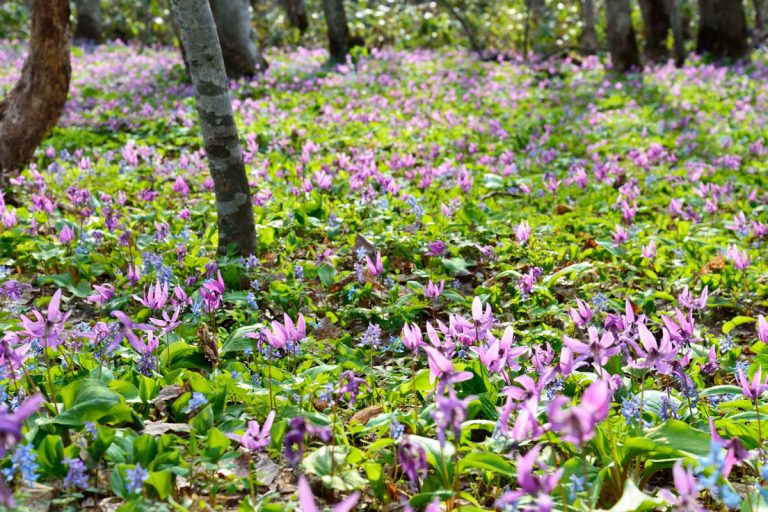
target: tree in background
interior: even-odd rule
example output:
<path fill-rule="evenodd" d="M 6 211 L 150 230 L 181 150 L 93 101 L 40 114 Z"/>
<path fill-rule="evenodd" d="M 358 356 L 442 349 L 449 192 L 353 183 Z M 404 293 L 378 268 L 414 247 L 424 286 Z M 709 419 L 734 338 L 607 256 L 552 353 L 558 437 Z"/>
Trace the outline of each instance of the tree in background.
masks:
<path fill-rule="evenodd" d="M 96 42 L 100 42 L 102 38 L 102 17 L 100 0 L 75 0 L 76 12 L 76 22 L 74 35 L 75 39 L 81 39 Z"/>
<path fill-rule="evenodd" d="M 620 72 L 624 72 L 642 68 L 635 34 L 631 19 L 631 13 L 629 0 L 606 0 L 606 28 L 613 69 Z"/>
<path fill-rule="evenodd" d="M 60 117 L 68 94 L 70 81 L 70 9 L 68 0 L 35 0 L 31 7 L 31 27 L 29 52 L 21 71 L 21 77 L 11 91 L 0 103 L 0 178 L 5 178 L 10 174 L 21 170 L 32 158 L 35 150 Z"/>
<path fill-rule="evenodd" d="M 218 248 L 220 253 L 225 253 L 232 244 L 240 255 L 254 254 L 257 246 L 257 241 L 250 190 L 229 95 L 228 82 L 213 16 L 208 0 L 170 0 L 171 8 L 179 30 L 188 65 L 190 76 L 195 87 L 196 101 L 205 148 L 214 184 L 218 222 Z"/>
<path fill-rule="evenodd" d="M 750 51 L 744 6 L 742 0 L 699 0 L 699 30 L 697 40 L 697 53 L 710 55 L 718 59 L 739 59 L 745 57 Z"/>
<path fill-rule="evenodd" d="M 345 10 L 343 0 L 322 0 L 322 4 L 326 22 L 329 45 L 330 61 L 331 64 L 340 64 L 345 62 L 350 48 L 350 33 Z"/>
<path fill-rule="evenodd" d="M 280 0 L 280 3 L 286 13 L 290 26 L 297 28 L 302 36 L 309 27 L 309 22 L 306 7 L 304 0 Z"/>
<path fill-rule="evenodd" d="M 653 61 L 662 61 L 667 59 L 669 55 L 667 44 L 667 38 L 671 27 L 670 18 L 667 8 L 668 1 L 664 0 L 639 0 L 640 7 L 643 19 L 643 24 L 645 43 L 645 53 L 648 58 Z"/>
<path fill-rule="evenodd" d="M 596 29 L 594 0 L 581 0 L 581 12 L 583 24 L 583 29 L 581 35 L 581 46 L 583 51 L 588 54 L 593 54 L 597 52 L 598 48 L 597 34 Z"/>
<path fill-rule="evenodd" d="M 227 75 L 231 78 L 249 77 L 269 66 L 263 57 L 255 43 L 248 0 L 210 0 L 210 5 L 219 41 Z"/>

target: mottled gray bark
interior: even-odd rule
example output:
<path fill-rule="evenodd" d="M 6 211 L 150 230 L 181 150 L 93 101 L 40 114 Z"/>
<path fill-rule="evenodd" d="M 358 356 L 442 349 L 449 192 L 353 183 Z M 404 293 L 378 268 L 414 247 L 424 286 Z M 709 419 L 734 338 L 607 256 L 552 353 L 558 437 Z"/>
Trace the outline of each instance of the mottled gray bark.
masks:
<path fill-rule="evenodd" d="M 718 59 L 726 58 L 731 59 L 739 59 L 744 57 L 749 53 L 748 34 L 743 0 L 699 0 L 699 31 L 697 39 L 697 52 L 701 54 L 709 54 Z"/>
<path fill-rule="evenodd" d="M 96 42 L 100 42 L 102 37 L 102 20 L 100 0 L 75 0 L 76 10 L 76 25 L 74 35 L 75 39 L 82 39 Z"/>
<path fill-rule="evenodd" d="M 333 64 L 340 64 L 346 62 L 347 55 L 350 47 L 350 35 L 343 0 L 322 0 L 323 9 L 326 20 L 327 32 L 329 43 L 330 62 Z"/>
<path fill-rule="evenodd" d="M 0 187 L 7 177 L 17 174 L 30 162 L 36 149 L 52 127 L 56 125 L 65 105 L 70 83 L 70 8 L 68 0 L 35 0 L 31 6 L 31 22 L 29 51 L 21 70 L 20 78 L 0 104 Z"/>
<path fill-rule="evenodd" d="M 214 184 L 219 230 L 219 253 L 225 252 L 233 243 L 240 254 L 250 254 L 256 251 L 257 242 L 250 191 L 228 91 L 228 84 L 221 50 L 211 10 L 207 0 L 169 0 L 178 27 L 188 63 L 190 75 L 196 91 L 196 102 L 206 151 Z"/>
<path fill-rule="evenodd" d="M 593 54 L 597 51 L 598 47 L 597 35 L 595 27 L 595 15 L 594 0 L 582 0 L 581 5 L 581 11 L 583 24 L 583 30 L 581 36 L 581 44 L 583 51 L 589 54 Z"/>
<path fill-rule="evenodd" d="M 613 69 L 620 72 L 624 72 L 634 69 L 640 69 L 641 63 L 635 33 L 631 21 L 630 0 L 606 0 L 606 28 L 612 61 Z"/>
<path fill-rule="evenodd" d="M 755 13 L 755 21 L 754 34 L 756 39 L 762 39 L 764 33 L 765 27 L 765 8 L 763 0 L 753 0 L 753 6 Z"/>
<path fill-rule="evenodd" d="M 680 0 L 667 0 L 667 6 L 670 17 L 670 23 L 673 35 L 673 53 L 676 67 L 682 67 L 686 58 L 684 42 L 685 42 L 680 3 Z"/>
<path fill-rule="evenodd" d="M 280 0 L 280 3 L 285 11 L 290 25 L 293 27 L 297 28 L 302 35 L 305 33 L 309 26 L 308 16 L 304 0 Z"/>
<path fill-rule="evenodd" d="M 210 0 L 210 6 L 215 24 L 227 74 L 231 78 L 247 77 L 252 76 L 258 71 L 266 69 L 267 64 L 255 43 L 248 0 Z"/>
<path fill-rule="evenodd" d="M 658 61 L 666 60 L 668 57 L 667 38 L 671 25 L 668 11 L 667 10 L 667 0 L 639 0 L 643 21 L 643 28 L 645 39 L 645 53 L 651 60 Z"/>

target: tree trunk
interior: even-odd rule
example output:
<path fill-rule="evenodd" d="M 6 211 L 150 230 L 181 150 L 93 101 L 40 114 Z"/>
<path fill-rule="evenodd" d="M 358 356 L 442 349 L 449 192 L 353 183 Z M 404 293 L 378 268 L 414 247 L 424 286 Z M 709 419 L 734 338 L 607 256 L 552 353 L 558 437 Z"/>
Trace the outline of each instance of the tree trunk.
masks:
<path fill-rule="evenodd" d="M 606 27 L 612 62 L 613 69 L 624 73 L 634 68 L 640 69 L 641 65 L 639 53 L 634 30 L 632 26 L 629 0 L 606 0 Z"/>
<path fill-rule="evenodd" d="M 755 17 L 754 38 L 758 41 L 762 39 L 764 32 L 765 19 L 764 18 L 764 7 L 763 0 L 753 0 L 753 6 L 755 13 Z"/>
<path fill-rule="evenodd" d="M 326 20 L 329 45 L 330 60 L 331 64 L 340 64 L 346 62 L 347 55 L 349 51 L 350 41 L 350 35 L 343 0 L 322 0 L 322 4 Z"/>
<path fill-rule="evenodd" d="M 20 79 L 0 105 L 0 178 L 4 179 L 12 173 L 20 171 L 32 159 L 34 151 L 52 127 L 56 125 L 61 114 L 68 94 L 70 79 L 69 23 L 70 9 L 68 0 L 35 0 L 31 13 L 30 48 L 22 69 Z"/>
<path fill-rule="evenodd" d="M 748 34 L 744 6 L 742 0 L 699 0 L 700 12 L 699 31 L 697 41 L 697 52 L 701 54 L 709 54 L 718 59 L 739 59 L 744 57 L 749 53 Z"/>
<path fill-rule="evenodd" d="M 220 253 L 225 253 L 230 245 L 234 244 L 239 254 L 244 255 L 255 253 L 257 242 L 250 191 L 228 90 L 228 84 L 221 50 L 211 10 L 207 0 L 170 0 L 170 6 L 179 29 L 188 62 L 191 78 L 195 87 L 196 101 L 205 148 L 208 158 L 215 191 L 219 236 L 218 248 Z"/>
<path fill-rule="evenodd" d="M 598 46 L 597 35 L 595 27 L 595 15 L 594 0 L 582 0 L 581 5 L 582 20 L 584 24 L 583 31 L 581 35 L 581 45 L 584 52 L 588 54 L 593 54 L 597 52 Z"/>
<path fill-rule="evenodd" d="M 305 33 L 309 26 L 308 16 L 304 0 L 281 0 L 280 3 L 285 11 L 290 25 L 298 29 L 301 35 Z"/>
<path fill-rule="evenodd" d="M 227 74 L 231 78 L 249 77 L 254 75 L 257 71 L 267 69 L 267 63 L 255 45 L 248 0 L 210 0 L 210 6 L 215 24 Z"/>
<path fill-rule="evenodd" d="M 81 39 L 96 42 L 100 42 L 102 37 L 102 21 L 100 0 L 76 0 L 75 2 L 77 13 L 76 25 L 74 35 L 75 39 Z"/>
<path fill-rule="evenodd" d="M 644 33 L 646 45 L 646 54 L 652 61 L 662 61 L 668 59 L 668 51 L 666 43 L 668 33 L 671 27 L 670 18 L 666 8 L 666 0 L 641 0 L 639 1 L 644 23 Z"/>
<path fill-rule="evenodd" d="M 670 23 L 673 35 L 673 53 L 676 67 L 683 67 L 686 57 L 685 53 L 683 24 L 682 21 L 680 5 L 680 0 L 667 0 L 667 8 L 669 13 Z"/>

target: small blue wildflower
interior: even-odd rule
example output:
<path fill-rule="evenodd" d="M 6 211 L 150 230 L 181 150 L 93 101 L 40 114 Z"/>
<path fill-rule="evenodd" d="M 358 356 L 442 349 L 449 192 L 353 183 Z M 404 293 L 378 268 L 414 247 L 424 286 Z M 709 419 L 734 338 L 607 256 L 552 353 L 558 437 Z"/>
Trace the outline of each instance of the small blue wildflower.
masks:
<path fill-rule="evenodd" d="M 368 346 L 377 350 L 381 341 L 381 328 L 377 325 L 370 322 L 366 331 L 362 337 L 360 345 L 363 346 Z"/>
<path fill-rule="evenodd" d="M 358 261 L 362 261 L 364 260 L 367 253 L 365 247 L 361 246 L 356 250 L 356 257 Z"/>
<path fill-rule="evenodd" d="M 143 468 L 140 464 L 136 464 L 135 468 L 133 469 L 126 470 L 126 489 L 129 494 L 136 494 L 142 491 L 144 482 L 149 478 L 149 472 Z"/>
<path fill-rule="evenodd" d="M 11 457 L 11 467 L 2 469 L 2 471 L 7 481 L 11 480 L 15 474 L 19 474 L 22 481 L 28 485 L 37 481 L 38 475 L 36 474 L 38 467 L 37 461 L 31 445 L 20 445 L 13 453 Z"/>
<path fill-rule="evenodd" d="M 570 480 L 571 485 L 569 489 L 569 500 L 574 501 L 578 493 L 583 491 L 585 487 L 586 480 L 583 476 L 579 476 L 575 474 L 572 474 Z"/>
<path fill-rule="evenodd" d="M 96 424 L 93 422 L 88 421 L 84 424 L 86 432 L 95 438 L 98 434 L 98 430 Z"/>
<path fill-rule="evenodd" d="M 732 349 L 733 345 L 733 339 L 731 335 L 727 334 L 720 342 L 720 354 L 727 354 Z"/>
<path fill-rule="evenodd" d="M 69 465 L 67 476 L 66 474 L 63 483 L 64 487 L 78 487 L 82 489 L 86 489 L 89 487 L 88 478 L 86 474 L 86 468 L 84 462 L 78 458 L 72 459 L 68 457 L 63 460 Z"/>
<path fill-rule="evenodd" d="M 187 406 L 184 411 L 185 413 L 189 413 L 201 406 L 202 406 L 208 403 L 207 398 L 202 393 L 198 392 L 193 392 L 192 396 L 189 401 Z"/>
<path fill-rule="evenodd" d="M 606 310 L 609 304 L 607 298 L 604 294 L 599 292 L 593 298 L 592 303 L 593 309 L 597 312 L 601 312 Z"/>
<path fill-rule="evenodd" d="M 400 423 L 393 414 L 392 421 L 390 424 L 390 437 L 396 441 L 400 439 L 404 434 L 405 430 L 404 426 Z"/>
<path fill-rule="evenodd" d="M 261 286 L 261 282 L 258 280 L 254 280 L 256 279 L 252 280 L 251 280 L 249 284 L 252 289 L 256 291 L 258 291 L 259 290 Z"/>
<path fill-rule="evenodd" d="M 727 485 L 723 485 L 720 489 L 721 498 L 723 503 L 729 508 L 733 509 L 738 508 L 741 502 L 740 496 L 735 492 Z"/>
<path fill-rule="evenodd" d="M 335 390 L 334 384 L 329 382 L 326 385 L 325 389 L 319 395 L 320 399 L 328 403 L 329 405 L 334 403 L 333 397 Z"/>
<path fill-rule="evenodd" d="M 259 310 L 259 307 L 256 301 L 256 297 L 254 293 L 251 291 L 246 295 L 246 300 L 250 308 L 254 310 Z"/>
<path fill-rule="evenodd" d="M 641 419 L 640 417 L 641 401 L 639 397 L 636 395 L 630 398 L 625 398 L 622 403 L 621 412 L 625 419 L 628 424 L 633 424 L 637 422 Z"/>
<path fill-rule="evenodd" d="M 260 387 L 262 386 L 262 382 L 258 374 L 254 373 L 251 378 L 253 386 L 256 387 Z"/>
<path fill-rule="evenodd" d="M 294 272 L 296 279 L 300 281 L 304 279 L 304 270 L 303 266 L 297 264 L 294 268 Z"/>
<path fill-rule="evenodd" d="M 353 267 L 355 272 L 357 281 L 361 283 L 365 282 L 364 281 L 364 277 L 363 274 L 364 266 L 360 263 L 355 263 Z"/>

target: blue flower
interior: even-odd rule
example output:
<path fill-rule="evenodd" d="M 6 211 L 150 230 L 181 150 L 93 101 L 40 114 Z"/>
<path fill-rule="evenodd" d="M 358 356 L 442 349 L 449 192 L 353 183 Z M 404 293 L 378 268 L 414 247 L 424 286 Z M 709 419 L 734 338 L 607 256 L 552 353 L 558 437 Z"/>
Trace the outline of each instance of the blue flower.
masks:
<path fill-rule="evenodd" d="M 405 430 L 404 426 L 400 423 L 394 415 L 393 416 L 392 421 L 390 425 L 390 437 L 394 440 L 399 440 L 404 434 Z"/>
<path fill-rule="evenodd" d="M 201 406 L 202 406 L 208 403 L 207 398 L 202 393 L 198 392 L 193 392 L 192 396 L 188 403 L 187 407 L 184 410 L 185 413 L 189 413 Z"/>
<path fill-rule="evenodd" d="M 723 485 L 720 490 L 721 498 L 724 504 L 729 508 L 733 509 L 738 508 L 741 501 L 740 496 L 729 487 L 727 485 Z"/>
<path fill-rule="evenodd" d="M 84 462 L 80 458 L 72 459 L 67 457 L 64 461 L 69 465 L 68 472 L 64 479 L 63 483 L 65 487 L 78 487 L 82 489 L 87 489 L 89 485 Z"/>
<path fill-rule="evenodd" d="M 149 472 L 137 464 L 134 469 L 126 470 L 126 489 L 130 495 L 142 492 L 144 482 L 149 478 Z"/>
<path fill-rule="evenodd" d="M 38 467 L 35 455 L 30 445 L 20 445 L 14 452 L 11 457 L 11 467 L 2 469 L 2 472 L 9 482 L 15 474 L 19 474 L 22 481 L 29 485 L 30 484 L 37 481 L 38 475 L 36 474 Z"/>

